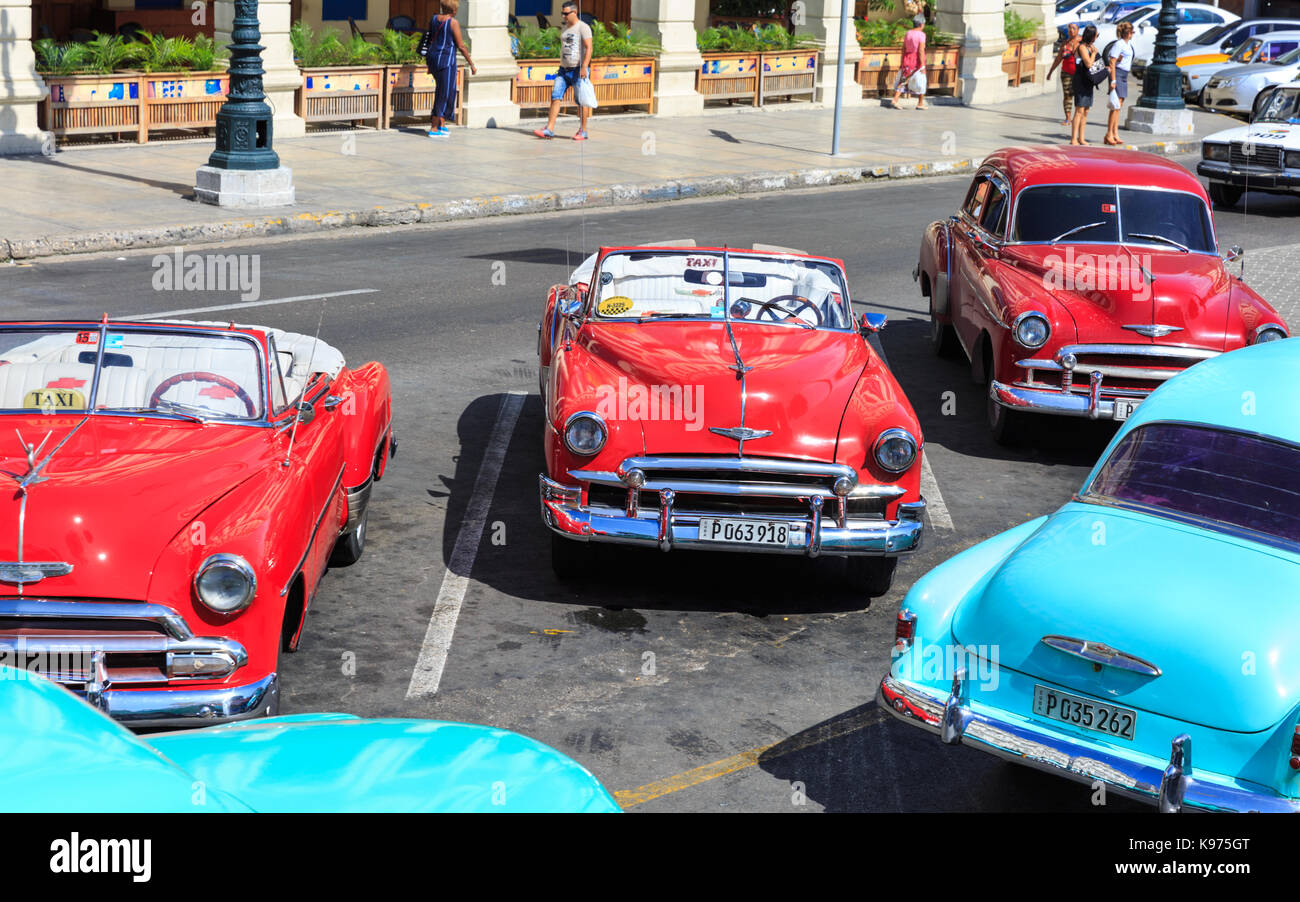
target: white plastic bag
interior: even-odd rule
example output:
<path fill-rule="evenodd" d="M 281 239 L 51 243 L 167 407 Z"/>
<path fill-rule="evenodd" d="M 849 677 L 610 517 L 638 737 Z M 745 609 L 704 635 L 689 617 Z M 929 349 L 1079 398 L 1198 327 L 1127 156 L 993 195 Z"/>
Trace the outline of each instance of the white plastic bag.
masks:
<path fill-rule="evenodd" d="M 580 78 L 577 83 L 575 90 L 575 99 L 578 105 L 591 109 L 595 109 L 599 106 L 594 91 L 594 87 L 589 78 Z"/>
<path fill-rule="evenodd" d="M 1112 110 L 1118 110 L 1122 107 L 1122 102 L 1117 93 L 1113 88 L 1109 93 L 1107 100 L 1108 108 Z"/>
<path fill-rule="evenodd" d="M 919 69 L 910 76 L 907 83 L 908 87 L 908 92 L 919 97 L 925 97 L 927 90 L 927 82 L 925 68 Z"/>

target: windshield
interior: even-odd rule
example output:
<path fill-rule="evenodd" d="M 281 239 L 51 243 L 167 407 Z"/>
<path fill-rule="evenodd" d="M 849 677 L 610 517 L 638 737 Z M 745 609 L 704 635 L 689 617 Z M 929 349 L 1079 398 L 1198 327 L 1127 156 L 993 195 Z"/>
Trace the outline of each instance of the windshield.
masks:
<path fill-rule="evenodd" d="M 1084 5 L 1084 0 L 1058 0 L 1055 9 L 1058 14 L 1063 14 L 1071 11 L 1078 7 Z"/>
<path fill-rule="evenodd" d="M 811 259 L 731 252 L 723 253 L 692 251 L 624 251 L 608 254 L 601 263 L 592 309 L 598 319 L 638 320 L 658 317 L 724 319 L 724 296 L 732 319 L 778 324 L 801 325 L 837 329 L 848 328 L 852 318 L 842 270 L 833 263 Z M 724 268 L 728 277 L 724 288 Z"/>
<path fill-rule="evenodd" d="M 1235 27 L 1237 23 L 1233 22 L 1215 26 L 1195 39 L 1193 43 L 1197 45 L 1207 46 L 1216 42 L 1229 30 Z"/>
<path fill-rule="evenodd" d="M 1238 63 L 1249 63 L 1262 45 L 1263 41 L 1259 39 L 1251 39 L 1241 45 L 1231 56 L 1229 62 Z"/>
<path fill-rule="evenodd" d="M 1151 14 L 1152 10 L 1150 8 L 1140 7 L 1122 17 L 1119 21 L 1135 24 L 1140 20 Z"/>
<path fill-rule="evenodd" d="M 1274 122 L 1294 124 L 1300 123 L 1300 89 L 1278 89 L 1271 93 L 1262 104 L 1253 122 Z"/>
<path fill-rule="evenodd" d="M 1300 60 L 1300 47 L 1286 53 L 1269 62 L 1274 65 L 1288 65 L 1293 64 Z"/>
<path fill-rule="evenodd" d="M 1191 518 L 1211 528 L 1242 530 L 1294 544 L 1300 542 L 1300 448 L 1267 438 L 1208 427 L 1155 422 L 1133 430 L 1118 445 L 1081 498 L 1132 503 L 1181 518 Z"/>
<path fill-rule="evenodd" d="M 105 332 L 100 364 L 100 329 L 35 331 L 12 329 L 0 329 L 0 412 L 126 411 L 155 413 L 183 418 L 258 419 L 263 415 L 261 357 L 257 345 L 247 338 L 173 331 L 141 331 L 114 326 Z"/>
<path fill-rule="evenodd" d="M 1115 243 L 1156 245 L 1171 249 L 1215 253 L 1215 243 L 1208 209 L 1200 197 L 1186 192 L 1094 185 L 1052 185 L 1027 188 L 1021 191 L 1016 203 L 1015 222 L 1011 238 L 1013 242 L 1052 243 L 1054 239 L 1068 244 Z"/>

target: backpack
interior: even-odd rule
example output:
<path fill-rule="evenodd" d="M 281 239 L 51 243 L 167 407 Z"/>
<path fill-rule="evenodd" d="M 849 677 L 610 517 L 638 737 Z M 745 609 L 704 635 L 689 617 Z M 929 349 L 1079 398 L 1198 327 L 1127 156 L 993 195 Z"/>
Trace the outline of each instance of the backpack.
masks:
<path fill-rule="evenodd" d="M 1104 47 L 1100 58 L 1105 64 L 1109 65 L 1110 53 L 1113 47 L 1120 41 L 1116 38 L 1111 41 Z"/>

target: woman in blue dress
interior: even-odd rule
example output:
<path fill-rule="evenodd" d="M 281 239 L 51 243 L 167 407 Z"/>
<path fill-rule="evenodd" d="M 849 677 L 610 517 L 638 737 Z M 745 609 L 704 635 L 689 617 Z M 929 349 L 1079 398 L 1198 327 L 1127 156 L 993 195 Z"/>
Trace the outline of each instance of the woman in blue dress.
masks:
<path fill-rule="evenodd" d="M 433 138 L 446 138 L 449 134 L 445 121 L 454 119 L 457 93 L 457 51 L 464 56 L 472 74 L 476 74 L 476 68 L 464 43 L 459 24 L 455 18 L 459 5 L 459 0 L 440 0 L 440 13 L 431 18 L 428 33 L 429 37 L 426 58 L 428 70 L 435 80 L 436 86 L 428 137 Z"/>

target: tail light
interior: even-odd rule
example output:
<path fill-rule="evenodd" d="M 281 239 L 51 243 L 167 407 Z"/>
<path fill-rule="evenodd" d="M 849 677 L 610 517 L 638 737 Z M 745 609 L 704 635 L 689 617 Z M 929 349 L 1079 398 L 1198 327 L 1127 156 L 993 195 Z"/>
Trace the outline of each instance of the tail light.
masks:
<path fill-rule="evenodd" d="M 895 641 L 895 651 L 900 652 L 904 651 L 912 646 L 915 635 L 916 621 L 915 613 L 907 609 L 900 609 L 896 620 Z M 1296 740 L 1292 740 L 1294 749 Z"/>
<path fill-rule="evenodd" d="M 1297 726 L 1293 734 L 1290 747 L 1291 755 L 1289 763 L 1292 769 L 1296 770 L 1300 770 L 1300 726 Z"/>

